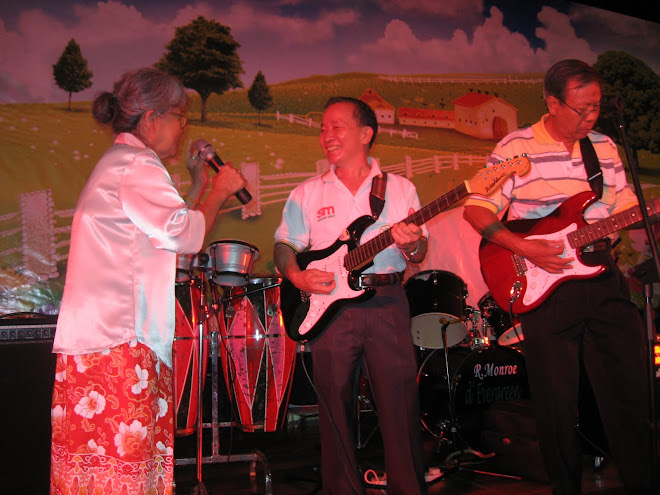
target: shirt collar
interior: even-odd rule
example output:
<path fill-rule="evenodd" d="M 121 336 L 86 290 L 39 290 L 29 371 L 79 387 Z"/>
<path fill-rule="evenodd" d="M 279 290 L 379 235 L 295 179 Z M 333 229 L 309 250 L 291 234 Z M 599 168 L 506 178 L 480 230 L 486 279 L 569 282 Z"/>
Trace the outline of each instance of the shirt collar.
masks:
<path fill-rule="evenodd" d="M 382 174 L 379 164 L 378 159 L 372 157 L 368 157 L 367 159 L 370 166 L 370 172 L 368 177 L 369 181 L 364 181 L 370 183 L 374 176 Z M 325 182 L 335 182 L 339 180 L 336 174 L 336 165 L 331 164 L 329 170 L 325 172 L 322 176 L 322 180 Z"/>
<path fill-rule="evenodd" d="M 141 148 L 147 148 L 147 146 L 137 137 L 134 134 L 126 132 L 122 132 L 117 135 L 115 139 L 114 144 L 121 144 L 133 146 Z"/>
<path fill-rule="evenodd" d="M 541 144 L 554 144 L 558 142 L 549 134 L 545 125 L 545 121 L 549 116 L 549 114 L 545 114 L 538 122 L 532 125 L 533 132 L 535 140 Z"/>

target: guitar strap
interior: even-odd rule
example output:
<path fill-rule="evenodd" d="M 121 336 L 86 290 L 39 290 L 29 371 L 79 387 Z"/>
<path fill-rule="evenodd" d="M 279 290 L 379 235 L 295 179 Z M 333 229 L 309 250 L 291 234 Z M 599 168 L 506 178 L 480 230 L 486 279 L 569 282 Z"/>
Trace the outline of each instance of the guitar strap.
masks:
<path fill-rule="evenodd" d="M 372 186 L 370 194 L 370 204 L 372 216 L 375 220 L 379 217 L 383 209 L 385 201 L 385 197 L 387 181 L 387 173 L 383 172 L 381 174 L 374 177 L 372 181 Z"/>
<path fill-rule="evenodd" d="M 603 178 L 602 173 L 598 159 L 592 143 L 588 136 L 580 140 L 580 147 L 583 161 L 586 170 L 589 183 L 593 191 L 601 198 L 603 190 Z"/>
<path fill-rule="evenodd" d="M 592 143 L 588 136 L 580 140 L 580 147 L 583 161 L 591 189 L 596 193 L 599 199 L 602 197 L 603 187 L 603 177 L 598 158 Z M 610 257 L 603 258 L 603 253 L 611 253 L 612 246 L 609 238 L 604 238 L 596 241 L 591 245 L 584 249 L 582 253 L 585 261 L 590 264 L 607 264 Z"/>

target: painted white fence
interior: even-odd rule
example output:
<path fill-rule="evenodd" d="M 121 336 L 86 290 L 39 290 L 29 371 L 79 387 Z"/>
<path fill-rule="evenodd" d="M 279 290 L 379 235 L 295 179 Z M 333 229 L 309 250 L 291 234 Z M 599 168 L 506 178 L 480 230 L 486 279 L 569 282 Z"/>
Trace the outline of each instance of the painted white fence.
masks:
<path fill-rule="evenodd" d="M 311 128 L 320 128 L 321 124 L 311 118 L 300 117 L 292 114 L 282 114 L 277 110 L 276 115 L 277 121 L 282 120 L 297 124 L 304 125 Z M 404 138 L 420 139 L 418 133 L 413 131 L 407 131 L 406 129 L 398 130 L 379 126 L 378 129 L 379 134 L 389 134 L 389 136 L 400 136 Z"/>
<path fill-rule="evenodd" d="M 8 258 L 21 255 L 21 264 L 12 268 L 22 273 L 35 282 L 58 277 L 57 262 L 68 258 L 68 248 L 70 244 L 71 222 L 74 210 L 55 210 L 51 190 L 40 190 L 20 195 L 20 210 L 0 216 L 0 237 L 4 244 L 17 246 L 0 252 L 0 270 L 9 265 Z M 241 209 L 242 219 L 261 215 L 263 207 L 285 203 L 291 191 L 301 182 L 313 176 L 326 171 L 329 166 L 327 160 L 319 160 L 316 164 L 316 170 L 308 172 L 292 172 L 273 174 L 261 174 L 259 162 L 249 162 L 241 163 L 241 171 L 248 183 L 247 188 L 254 199 L 246 205 L 238 205 L 221 210 L 220 214 Z M 390 165 L 381 165 L 382 171 L 402 175 L 410 179 L 419 174 L 438 173 L 442 170 L 458 170 L 462 167 L 472 167 L 486 164 L 488 156 L 443 153 L 416 160 L 406 156 L 403 162 Z M 191 182 L 182 180 L 178 174 L 173 174 L 172 179 L 180 191 Z"/>
<path fill-rule="evenodd" d="M 531 84 L 544 82 L 542 78 L 524 78 L 515 76 L 499 77 L 488 77 L 484 76 L 466 77 L 419 77 L 405 76 L 379 75 L 380 79 L 392 82 L 399 83 L 419 84 L 424 83 L 457 83 L 461 84 L 466 83 L 484 83 L 507 84 Z"/>

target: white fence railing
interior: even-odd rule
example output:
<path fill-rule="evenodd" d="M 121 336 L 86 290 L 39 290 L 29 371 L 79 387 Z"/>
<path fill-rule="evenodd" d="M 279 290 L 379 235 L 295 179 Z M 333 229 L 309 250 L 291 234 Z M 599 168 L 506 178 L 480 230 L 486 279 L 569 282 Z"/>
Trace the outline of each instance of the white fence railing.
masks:
<path fill-rule="evenodd" d="M 405 76 L 383 75 L 378 75 L 380 79 L 392 82 L 399 83 L 419 84 L 424 83 L 435 83 L 439 84 L 446 83 L 484 83 L 507 84 L 534 84 L 543 82 L 543 78 L 526 78 L 514 76 L 500 77 L 479 76 L 469 77 L 421 77 Z"/>
<path fill-rule="evenodd" d="M 68 258 L 68 248 L 70 244 L 71 222 L 74 210 L 55 210 L 51 190 L 40 190 L 20 195 L 20 211 L 10 213 L 0 216 L 0 237 L 5 245 L 15 246 L 0 252 L 0 270 L 10 264 L 9 259 L 20 255 L 22 262 L 12 267 L 36 282 L 58 277 L 57 262 Z M 241 163 L 241 170 L 248 182 L 247 188 L 254 199 L 250 203 L 222 209 L 220 213 L 241 210 L 242 219 L 261 215 L 263 207 L 285 203 L 292 190 L 303 181 L 327 170 L 329 166 L 327 160 L 318 160 L 315 171 L 271 174 L 261 174 L 259 162 Z M 405 176 L 410 179 L 419 174 L 438 173 L 442 170 L 459 170 L 463 167 L 485 166 L 488 156 L 462 155 L 450 153 L 441 153 L 426 158 L 416 159 L 406 156 L 403 162 L 390 165 L 380 165 L 383 171 Z M 173 174 L 172 178 L 179 190 L 191 182 L 181 180 L 177 174 Z"/>
<path fill-rule="evenodd" d="M 276 115 L 277 121 L 282 120 L 297 124 L 304 125 L 311 128 L 320 128 L 321 123 L 313 120 L 312 118 L 301 117 L 291 114 L 282 114 L 277 110 Z M 413 131 L 407 131 L 406 129 L 398 130 L 379 126 L 378 129 L 378 133 L 389 134 L 389 136 L 400 136 L 403 138 L 419 139 L 418 133 Z"/>

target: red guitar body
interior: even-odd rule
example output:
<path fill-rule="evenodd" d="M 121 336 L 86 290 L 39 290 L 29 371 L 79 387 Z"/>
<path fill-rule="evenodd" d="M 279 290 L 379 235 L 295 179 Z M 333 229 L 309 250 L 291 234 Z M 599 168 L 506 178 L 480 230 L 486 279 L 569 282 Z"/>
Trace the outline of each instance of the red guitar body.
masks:
<path fill-rule="evenodd" d="M 538 238 L 551 240 L 564 239 L 566 248 L 563 256 L 575 258 L 571 269 L 559 274 L 552 274 L 535 266 L 527 260 L 497 245 L 482 240 L 479 253 L 482 274 L 496 303 L 503 309 L 511 309 L 514 314 L 521 314 L 532 310 L 540 305 L 558 285 L 569 280 L 592 278 L 605 271 L 606 265 L 589 266 L 584 261 L 581 247 L 588 245 L 571 245 L 571 236 L 593 227 L 585 222 L 583 216 L 584 210 L 598 198 L 591 192 L 584 192 L 570 198 L 549 215 L 541 219 L 527 220 L 515 220 L 506 222 L 507 228 L 523 238 Z M 590 244 L 608 234 L 596 229 L 598 237 L 590 239 Z"/>

